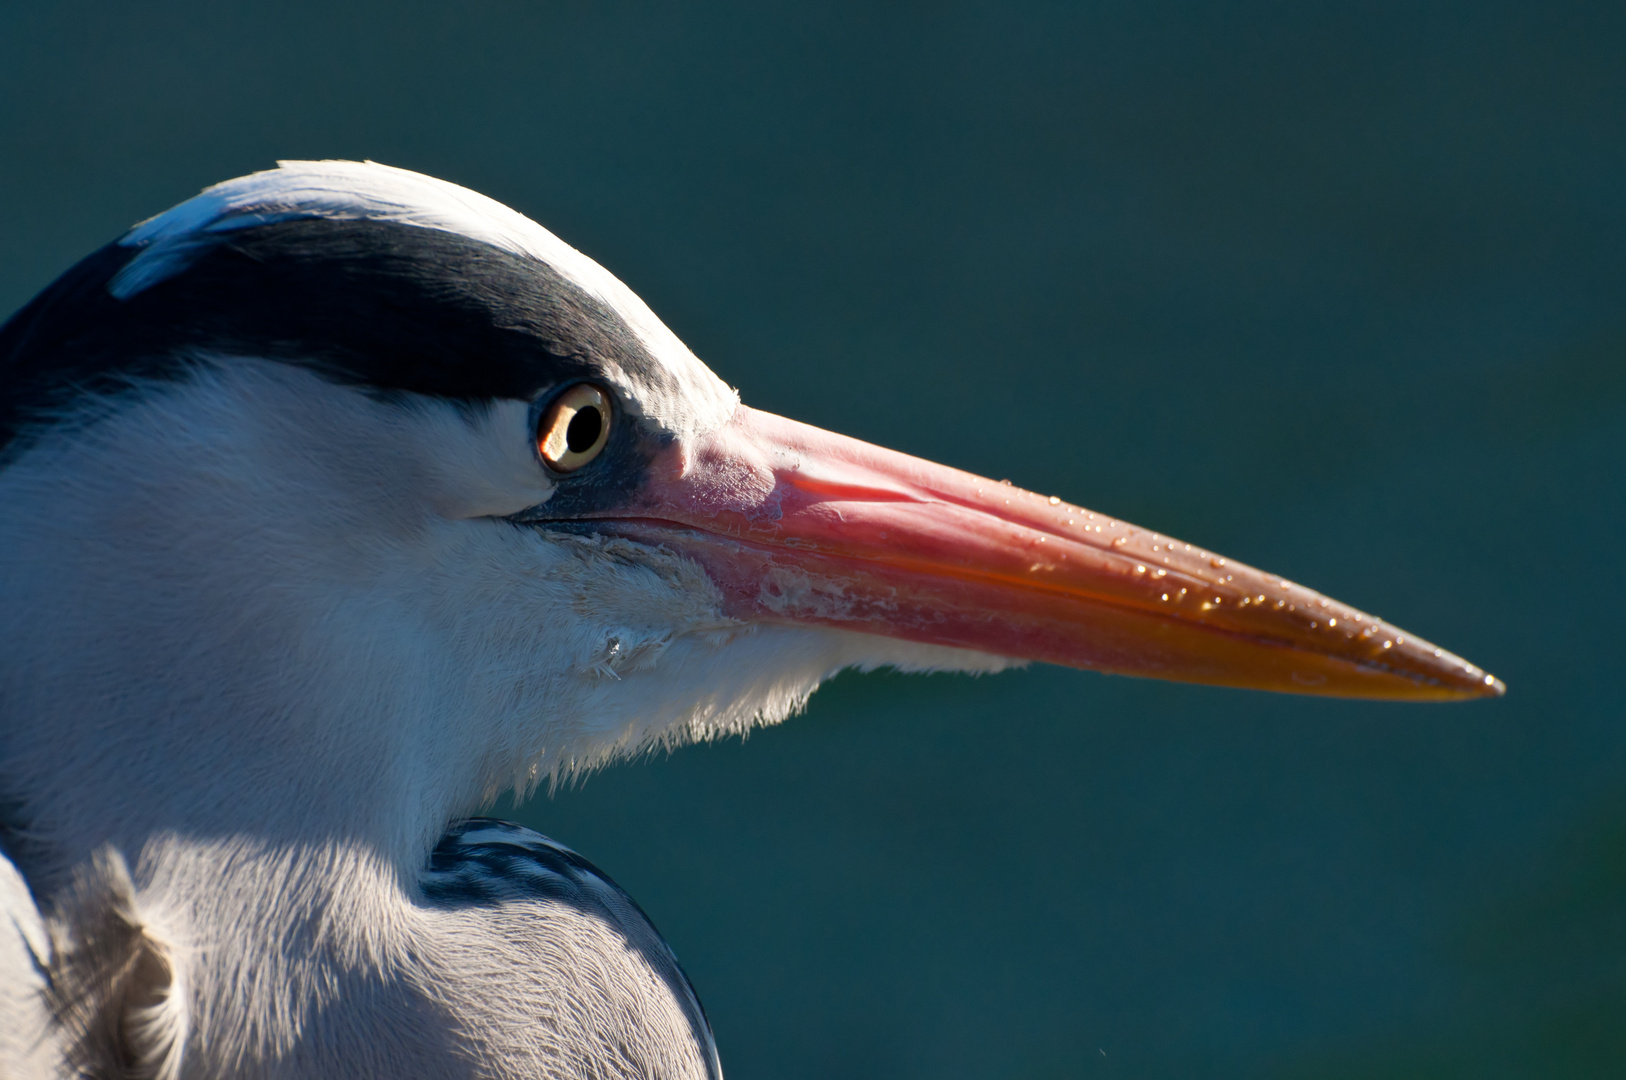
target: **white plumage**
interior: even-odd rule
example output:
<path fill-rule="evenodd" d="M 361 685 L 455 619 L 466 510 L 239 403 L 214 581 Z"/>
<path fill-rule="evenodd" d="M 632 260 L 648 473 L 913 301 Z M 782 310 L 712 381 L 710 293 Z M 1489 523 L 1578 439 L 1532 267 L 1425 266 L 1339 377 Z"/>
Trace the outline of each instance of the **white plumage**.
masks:
<path fill-rule="evenodd" d="M 642 751 L 732 733 L 789 716 L 830 673 L 852 664 L 990 669 L 1003 662 L 959 651 L 818 627 L 754 626 L 722 614 L 715 587 L 692 562 L 616 538 L 540 534 L 502 519 L 548 500 L 554 485 L 536 462 L 525 402 L 498 402 L 477 415 L 429 397 L 396 404 L 285 363 L 198 355 L 189 376 L 116 397 L 80 398 L 0 473 L 0 632 L 5 643 L 0 789 L 25 807 L 14 817 L 36 897 L 57 897 L 104 846 L 128 857 L 145 934 L 178 956 L 171 1019 L 209 1037 L 148 1040 L 161 1056 L 132 1066 L 157 1076 L 443 1076 L 460 1060 L 488 1075 L 704 1076 L 709 1047 L 690 1039 L 670 996 L 614 939 L 644 932 L 564 905 L 533 902 L 445 911 L 423 902 L 420 868 L 447 825 L 497 796 Z M 681 373 L 682 398 L 647 393 L 632 373 L 605 373 L 664 430 L 679 434 L 722 422 L 733 396 L 613 278 L 536 226 L 474 194 L 381 166 L 324 166 L 267 173 L 138 226 L 126 243 L 148 245 L 120 286 L 153 285 L 194 233 L 259 201 L 328 213 L 400 215 L 424 194 L 462 196 L 457 219 L 437 201 L 411 219 L 441 229 L 475 218 L 478 238 L 556 255 L 661 348 L 655 355 Z M 576 982 L 603 1013 L 543 1023 L 535 1003 L 560 1001 L 549 979 Z M 629 1056 L 588 1067 L 570 1039 L 585 1030 Z M 27 963 L 10 956 L 6 992 L 25 986 Z M 364 179 L 350 204 L 329 179 Z M 535 976 L 522 988 L 497 989 L 518 971 Z M 576 946 L 608 967 L 570 959 Z"/>
<path fill-rule="evenodd" d="M 847 666 L 992 672 L 1026 657 L 1167 678 L 1366 696 L 1446 698 L 1499 692 L 1496 680 L 1441 649 L 1301 587 L 1089 511 L 749 410 L 613 276 L 516 212 L 449 184 L 371 163 L 296 163 L 214 187 L 87 258 L 0 329 L 0 904 L 0 1077 L 718 1077 L 717 1053 L 697 998 L 659 935 L 625 894 L 567 849 L 514 826 L 464 819 L 494 798 L 653 748 L 734 734 L 793 714 L 822 680 Z M 552 402 L 582 381 L 599 394 L 591 461 L 565 469 L 540 449 Z"/>

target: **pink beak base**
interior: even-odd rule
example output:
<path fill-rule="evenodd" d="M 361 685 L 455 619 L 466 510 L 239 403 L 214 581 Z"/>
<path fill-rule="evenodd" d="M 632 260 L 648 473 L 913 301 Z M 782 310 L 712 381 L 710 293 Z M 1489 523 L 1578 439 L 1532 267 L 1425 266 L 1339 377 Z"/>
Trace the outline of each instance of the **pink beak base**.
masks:
<path fill-rule="evenodd" d="M 1325 696 L 1401 700 L 1451 700 L 1501 695 L 1503 684 L 1474 665 L 1407 632 L 1301 586 L 1196 547 L 1047 497 L 741 406 L 727 424 L 690 445 L 676 444 L 659 459 L 634 505 L 609 515 L 616 533 L 673 550 L 700 563 L 720 590 L 728 613 L 745 620 L 808 623 L 1124 675 Z"/>

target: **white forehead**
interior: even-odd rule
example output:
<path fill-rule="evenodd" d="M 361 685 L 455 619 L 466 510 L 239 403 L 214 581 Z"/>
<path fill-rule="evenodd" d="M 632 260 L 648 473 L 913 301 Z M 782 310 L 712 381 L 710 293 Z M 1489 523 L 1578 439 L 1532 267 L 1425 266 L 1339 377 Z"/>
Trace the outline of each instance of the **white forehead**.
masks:
<path fill-rule="evenodd" d="M 651 354 L 671 372 L 682 391 L 680 400 L 665 401 L 661 421 L 682 434 L 697 434 L 725 423 L 738 403 L 738 394 L 716 377 L 654 314 L 636 294 L 605 269 L 532 220 L 493 199 L 454 184 L 414 172 L 371 162 L 333 161 L 283 161 L 278 167 L 220 183 L 131 229 L 118 243 L 143 249 L 114 278 L 108 289 L 122 300 L 184 270 L 195 253 L 231 231 L 292 219 L 371 220 L 450 232 L 544 262 L 620 316 Z"/>

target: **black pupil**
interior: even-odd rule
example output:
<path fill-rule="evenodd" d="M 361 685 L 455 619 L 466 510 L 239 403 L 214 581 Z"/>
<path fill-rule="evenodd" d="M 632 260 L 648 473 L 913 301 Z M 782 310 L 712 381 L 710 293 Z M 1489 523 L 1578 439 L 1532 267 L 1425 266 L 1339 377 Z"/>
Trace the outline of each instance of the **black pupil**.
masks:
<path fill-rule="evenodd" d="M 566 432 L 566 443 L 569 450 L 574 453 L 581 453 L 591 448 L 598 439 L 603 427 L 602 415 L 597 407 L 591 406 L 577 411 L 569 422 Z"/>

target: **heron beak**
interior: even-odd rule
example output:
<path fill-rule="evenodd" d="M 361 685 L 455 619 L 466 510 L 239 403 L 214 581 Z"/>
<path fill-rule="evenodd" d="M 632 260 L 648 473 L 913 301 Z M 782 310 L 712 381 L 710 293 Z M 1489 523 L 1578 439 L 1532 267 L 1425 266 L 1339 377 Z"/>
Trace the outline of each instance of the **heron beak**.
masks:
<path fill-rule="evenodd" d="M 615 531 L 644 542 L 663 545 L 702 564 L 720 590 L 728 613 L 741 619 L 815 624 L 1119 674 L 1287 692 L 1370 699 L 1447 700 L 1502 695 L 1503 683 L 1464 660 L 1396 627 L 1306 588 L 1181 541 L 1067 503 L 741 406 L 727 424 L 694 443 L 669 447 L 632 505 L 613 512 Z"/>

